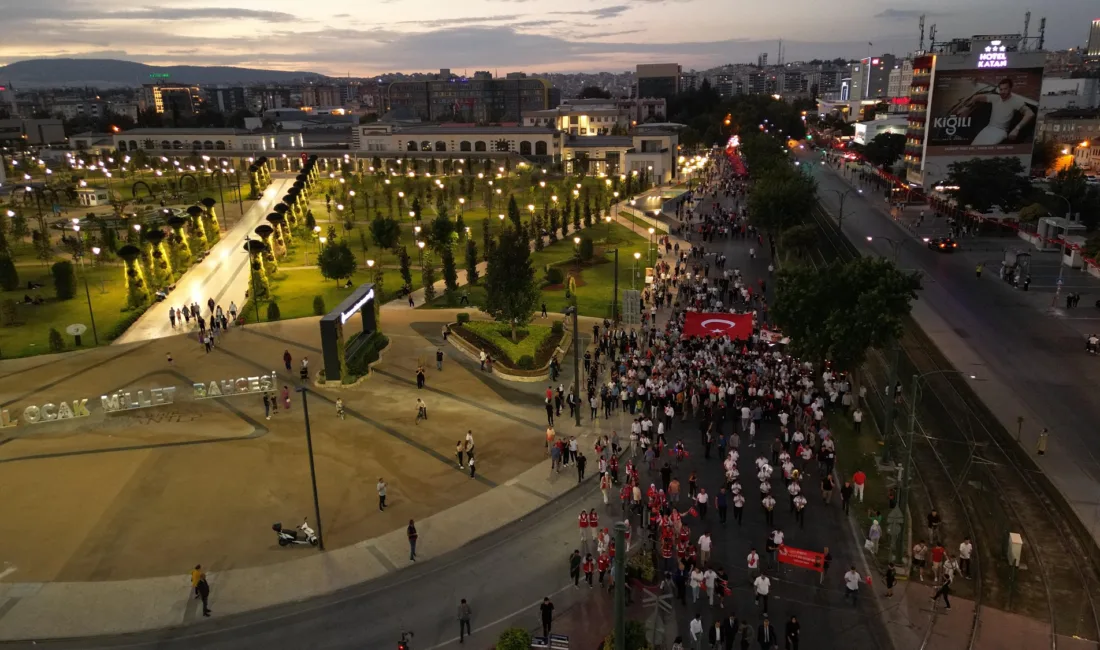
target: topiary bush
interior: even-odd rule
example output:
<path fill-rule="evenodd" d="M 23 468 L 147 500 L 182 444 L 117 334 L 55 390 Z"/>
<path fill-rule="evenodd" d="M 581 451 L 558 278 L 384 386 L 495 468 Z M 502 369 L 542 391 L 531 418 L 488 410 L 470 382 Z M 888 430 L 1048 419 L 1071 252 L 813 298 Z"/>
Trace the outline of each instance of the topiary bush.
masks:
<path fill-rule="evenodd" d="M 532 640 L 530 633 L 526 630 L 521 628 L 516 627 L 505 630 L 498 639 L 495 645 L 495 650 L 529 650 L 531 646 Z"/>
<path fill-rule="evenodd" d="M 554 321 L 551 326 L 551 333 L 555 335 L 562 335 L 564 332 L 564 325 L 563 321 Z"/>
<path fill-rule="evenodd" d="M 5 326 L 11 326 L 17 324 L 18 320 L 18 310 L 17 303 L 12 299 L 5 299 L 0 304 L 0 325 Z"/>
<path fill-rule="evenodd" d="M 628 620 L 625 624 L 625 642 L 624 647 L 628 650 L 652 650 L 653 647 L 646 638 L 646 632 L 645 625 L 638 621 Z M 615 647 L 614 636 L 613 632 L 606 636 L 601 650 L 614 650 Z"/>
<path fill-rule="evenodd" d="M 552 285 L 561 285 L 564 281 L 564 272 L 559 268 L 551 266 L 546 269 L 545 276 L 546 283 Z"/>
<path fill-rule="evenodd" d="M 56 328 L 51 328 L 49 331 L 49 348 L 51 352 L 62 352 L 65 348 L 65 344 L 61 334 Z"/>
<path fill-rule="evenodd" d="M 19 286 L 19 279 L 17 270 L 13 261 L 9 255 L 2 255 L 0 258 L 0 288 L 6 291 L 11 291 L 16 290 Z"/>
<path fill-rule="evenodd" d="M 470 322 L 470 314 L 466 312 L 458 313 L 456 317 L 457 323 L 462 324 Z"/>
<path fill-rule="evenodd" d="M 314 315 L 321 316 L 325 315 L 326 309 L 324 298 L 320 295 L 316 295 L 313 300 L 313 311 Z"/>
<path fill-rule="evenodd" d="M 587 261 L 593 258 L 594 252 L 594 247 L 592 239 L 588 235 L 581 238 L 579 246 L 579 253 L 581 261 Z"/>
<path fill-rule="evenodd" d="M 275 321 L 280 320 L 281 316 L 280 310 L 278 306 L 277 302 L 273 301 L 268 304 L 266 311 L 266 317 L 267 321 Z"/>
<path fill-rule="evenodd" d="M 530 355 L 522 355 L 517 361 L 517 367 L 524 370 L 533 370 L 535 367 L 535 363 L 534 358 Z"/>
<path fill-rule="evenodd" d="M 55 263 L 51 267 L 51 273 L 56 293 L 56 297 L 60 300 L 66 300 L 71 299 L 75 296 L 76 286 L 76 281 L 74 268 L 72 263 L 67 261 L 63 261 Z"/>

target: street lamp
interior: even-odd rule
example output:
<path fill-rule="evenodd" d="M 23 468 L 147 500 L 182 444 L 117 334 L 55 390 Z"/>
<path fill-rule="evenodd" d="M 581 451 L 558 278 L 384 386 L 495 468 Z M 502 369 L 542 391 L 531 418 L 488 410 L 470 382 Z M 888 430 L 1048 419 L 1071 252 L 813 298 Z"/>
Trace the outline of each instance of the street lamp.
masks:
<path fill-rule="evenodd" d="M 864 193 L 862 189 L 850 188 L 843 192 L 833 189 L 827 189 L 824 191 L 835 193 L 839 198 L 839 205 L 837 223 L 837 228 L 841 230 L 843 221 L 845 200 L 850 193 L 854 191 L 860 194 Z M 796 166 L 798 163 L 796 160 Z"/>
<path fill-rule="evenodd" d="M 903 543 L 906 537 L 905 530 L 906 518 L 904 514 L 907 510 L 909 494 L 910 477 L 912 466 L 912 452 L 915 438 L 916 414 L 921 394 L 921 381 L 932 375 L 958 374 L 973 380 L 977 379 L 976 375 L 953 369 L 943 369 L 930 371 L 912 376 L 912 392 L 910 403 L 909 423 L 907 436 L 908 442 L 905 461 L 900 483 L 900 487 L 897 511 L 901 516 L 897 517 L 900 528 L 893 541 L 892 558 L 896 563 L 903 555 Z"/>
<path fill-rule="evenodd" d="M 463 197 L 459 197 L 458 201 L 460 206 L 460 215 L 464 214 L 464 205 L 466 201 L 467 200 Z"/>
<path fill-rule="evenodd" d="M 650 236 L 650 241 L 649 245 L 650 251 L 650 257 L 651 261 L 652 259 L 654 242 L 655 228 L 651 227 L 647 229 Z M 651 264 L 652 266 L 652 260 Z"/>
<path fill-rule="evenodd" d="M 633 256 L 634 258 L 634 263 L 632 275 L 632 290 L 634 290 L 635 286 L 637 270 L 637 263 L 641 256 L 641 252 L 634 252 Z"/>
<path fill-rule="evenodd" d="M 1064 281 L 1065 258 L 1067 241 L 1066 240 L 1067 229 L 1063 226 L 1061 240 L 1061 254 L 1058 277 L 1056 285 L 1056 290 L 1052 298 L 1051 309 L 1056 307 Z M 1044 194 L 1062 199 L 1067 205 L 1066 219 L 1071 223 L 1073 222 L 1072 205 L 1069 199 L 1065 196 L 1048 190 Z M 1088 144 L 1083 142 L 1083 146 Z"/>
<path fill-rule="evenodd" d="M 304 384 L 296 388 L 297 392 L 301 393 L 308 455 L 310 468 L 311 482 L 315 511 L 315 516 L 317 528 L 318 550 L 324 551 L 323 530 L 320 512 L 313 450 L 307 399 L 308 389 Z"/>
<path fill-rule="evenodd" d="M 417 241 L 417 246 L 419 250 L 419 255 L 420 265 L 423 266 L 423 253 L 425 246 L 425 241 Z"/>
<path fill-rule="evenodd" d="M 579 400 L 581 379 L 580 374 L 581 363 L 580 346 L 580 336 L 578 324 L 578 312 L 576 304 L 576 297 L 574 294 L 573 298 L 574 304 L 565 309 L 564 314 L 567 317 L 572 316 L 574 369 L 574 380 L 572 391 L 575 407 L 575 422 L 576 426 L 580 426 L 581 422 L 581 405 Z"/>
<path fill-rule="evenodd" d="M 888 236 L 884 236 L 880 235 L 876 236 L 867 235 L 866 240 L 870 242 L 877 240 L 883 240 L 889 242 L 892 248 L 893 253 L 892 260 L 895 266 L 898 264 L 899 250 L 901 246 L 905 241 L 892 238 Z"/>

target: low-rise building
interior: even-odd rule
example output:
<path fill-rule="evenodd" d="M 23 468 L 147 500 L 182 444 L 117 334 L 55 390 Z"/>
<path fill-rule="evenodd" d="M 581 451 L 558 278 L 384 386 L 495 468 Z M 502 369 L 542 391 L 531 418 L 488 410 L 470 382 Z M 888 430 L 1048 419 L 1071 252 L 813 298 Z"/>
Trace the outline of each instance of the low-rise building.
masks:
<path fill-rule="evenodd" d="M 608 136 L 584 137 L 563 135 L 562 164 L 566 173 L 577 173 L 583 168 L 587 173 L 612 175 L 621 174 L 645 173 L 656 182 L 668 182 L 675 178 L 677 172 L 678 140 L 678 125 L 668 124 L 651 124 L 638 126 L 627 136 Z"/>
<path fill-rule="evenodd" d="M 556 130 L 550 127 L 447 125 L 400 125 L 384 122 L 356 126 L 352 132 L 352 149 L 370 154 L 435 153 L 453 154 L 476 153 L 516 153 L 525 157 L 555 159 L 561 155 L 559 138 Z"/>
<path fill-rule="evenodd" d="M 588 136 L 611 135 L 615 133 L 623 134 L 634 125 L 646 122 L 666 120 L 667 101 L 663 98 L 630 99 L 579 99 L 567 100 L 554 109 L 525 112 L 523 116 L 523 126 L 531 126 L 552 127 L 563 133 L 576 136 Z"/>
<path fill-rule="evenodd" d="M 44 145 L 64 143 L 66 139 L 62 119 L 2 119 L 0 123 L 0 146 L 17 147 L 28 145 Z"/>
<path fill-rule="evenodd" d="M 1049 112 L 1038 124 L 1037 138 L 1063 144 L 1075 144 L 1094 141 L 1100 138 L 1100 109 L 1066 109 Z"/>
<path fill-rule="evenodd" d="M 102 188 L 82 187 L 75 190 L 78 202 L 83 207 L 93 207 L 110 204 L 110 198 L 108 190 Z"/>
<path fill-rule="evenodd" d="M 231 128 L 138 128 L 112 135 L 114 147 L 121 152 L 142 150 L 152 152 L 172 150 L 196 151 L 201 150 L 260 151 L 299 149 L 304 147 L 302 133 L 283 131 L 255 131 Z"/>

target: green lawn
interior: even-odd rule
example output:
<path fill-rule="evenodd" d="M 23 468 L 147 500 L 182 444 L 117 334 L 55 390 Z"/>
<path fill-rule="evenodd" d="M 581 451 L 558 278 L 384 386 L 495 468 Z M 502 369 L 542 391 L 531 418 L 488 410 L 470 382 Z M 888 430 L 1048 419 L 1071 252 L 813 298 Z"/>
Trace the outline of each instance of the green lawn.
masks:
<path fill-rule="evenodd" d="M 17 312 L 20 325 L 0 327 L 0 357 L 9 358 L 49 353 L 48 339 L 50 327 L 62 333 L 67 349 L 74 348 L 74 338 L 64 331 L 69 324 L 81 323 L 89 327 L 82 340 L 84 347 L 95 346 L 82 275 L 77 264 L 77 296 L 70 300 L 62 301 L 56 300 L 52 278 L 47 266 L 19 266 L 20 289 L 9 292 L 0 292 L 0 301 L 10 299 L 18 303 Z M 108 344 L 107 334 L 131 312 L 122 312 L 126 304 L 126 291 L 123 267 L 119 265 L 87 266 L 87 279 L 100 345 Z M 21 304 L 25 295 L 40 296 L 47 301 L 40 305 Z M 46 285 L 41 289 L 31 291 L 25 288 L 28 280 Z"/>
<path fill-rule="evenodd" d="M 292 270 L 280 270 L 271 280 L 272 296 L 279 306 L 282 320 L 314 316 L 313 305 L 314 297 L 320 295 L 324 300 L 326 312 L 331 310 L 350 295 L 354 289 L 347 289 L 340 283 L 323 278 L 319 270 L 310 269 Z M 395 297 L 395 291 L 404 284 L 397 269 L 386 269 L 384 273 L 384 300 L 389 301 Z M 351 279 L 354 288 L 373 280 L 373 273 L 369 273 L 362 264 Z M 250 303 L 246 315 L 249 322 L 255 321 L 254 307 Z M 266 300 L 260 304 L 260 321 L 266 321 Z M 415 290 L 421 286 L 419 274 L 413 272 L 413 285 Z"/>
<path fill-rule="evenodd" d="M 605 224 L 582 230 L 581 235 L 593 237 L 596 250 L 595 260 L 580 267 L 577 291 L 577 301 L 581 315 L 610 318 L 615 276 L 614 249 L 619 249 L 619 262 L 618 275 L 620 298 L 622 290 L 631 288 L 632 274 L 637 269 L 636 289 L 642 286 L 647 257 L 648 239 L 634 234 L 629 229 L 613 222 L 609 227 Z M 571 232 L 568 238 L 546 246 L 543 250 L 531 253 L 537 280 L 542 283 L 547 265 L 557 265 L 567 276 L 578 272 L 578 268 L 569 262 L 575 258 L 574 236 Z M 564 287 L 550 287 L 542 289 L 542 297 L 548 312 L 560 312 L 568 306 Z M 471 306 L 484 305 L 485 293 L 482 286 L 461 288 L 459 293 L 467 290 Z M 440 295 L 428 308 L 444 308 L 456 306 L 447 303 L 446 298 Z M 634 252 L 640 253 L 641 258 L 635 265 Z M 459 278 L 463 280 L 465 276 L 460 262 Z"/>
<path fill-rule="evenodd" d="M 493 346 L 502 353 L 512 366 L 521 365 L 520 360 L 524 357 L 531 357 L 530 368 L 540 366 L 548 360 L 553 348 L 546 345 L 553 335 L 551 326 L 531 324 L 517 330 L 519 340 L 515 343 L 511 339 L 511 327 L 503 323 L 471 321 L 460 326 Z"/>

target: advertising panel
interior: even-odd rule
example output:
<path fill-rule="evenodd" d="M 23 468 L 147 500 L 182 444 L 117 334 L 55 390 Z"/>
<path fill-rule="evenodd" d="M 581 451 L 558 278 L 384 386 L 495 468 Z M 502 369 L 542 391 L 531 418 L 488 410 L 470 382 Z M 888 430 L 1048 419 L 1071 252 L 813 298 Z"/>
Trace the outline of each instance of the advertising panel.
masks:
<path fill-rule="evenodd" d="M 973 157 L 1016 156 L 1026 157 L 1025 166 L 1029 161 L 1036 133 L 1036 121 L 1043 74 L 1043 54 L 1008 52 L 1000 41 L 995 40 L 977 51 L 961 55 L 938 56 L 932 82 L 926 139 L 926 157 L 947 157 L 962 159 Z"/>
<path fill-rule="evenodd" d="M 819 572 L 823 572 L 824 562 L 824 553 L 782 545 L 778 549 L 778 562 Z"/>

